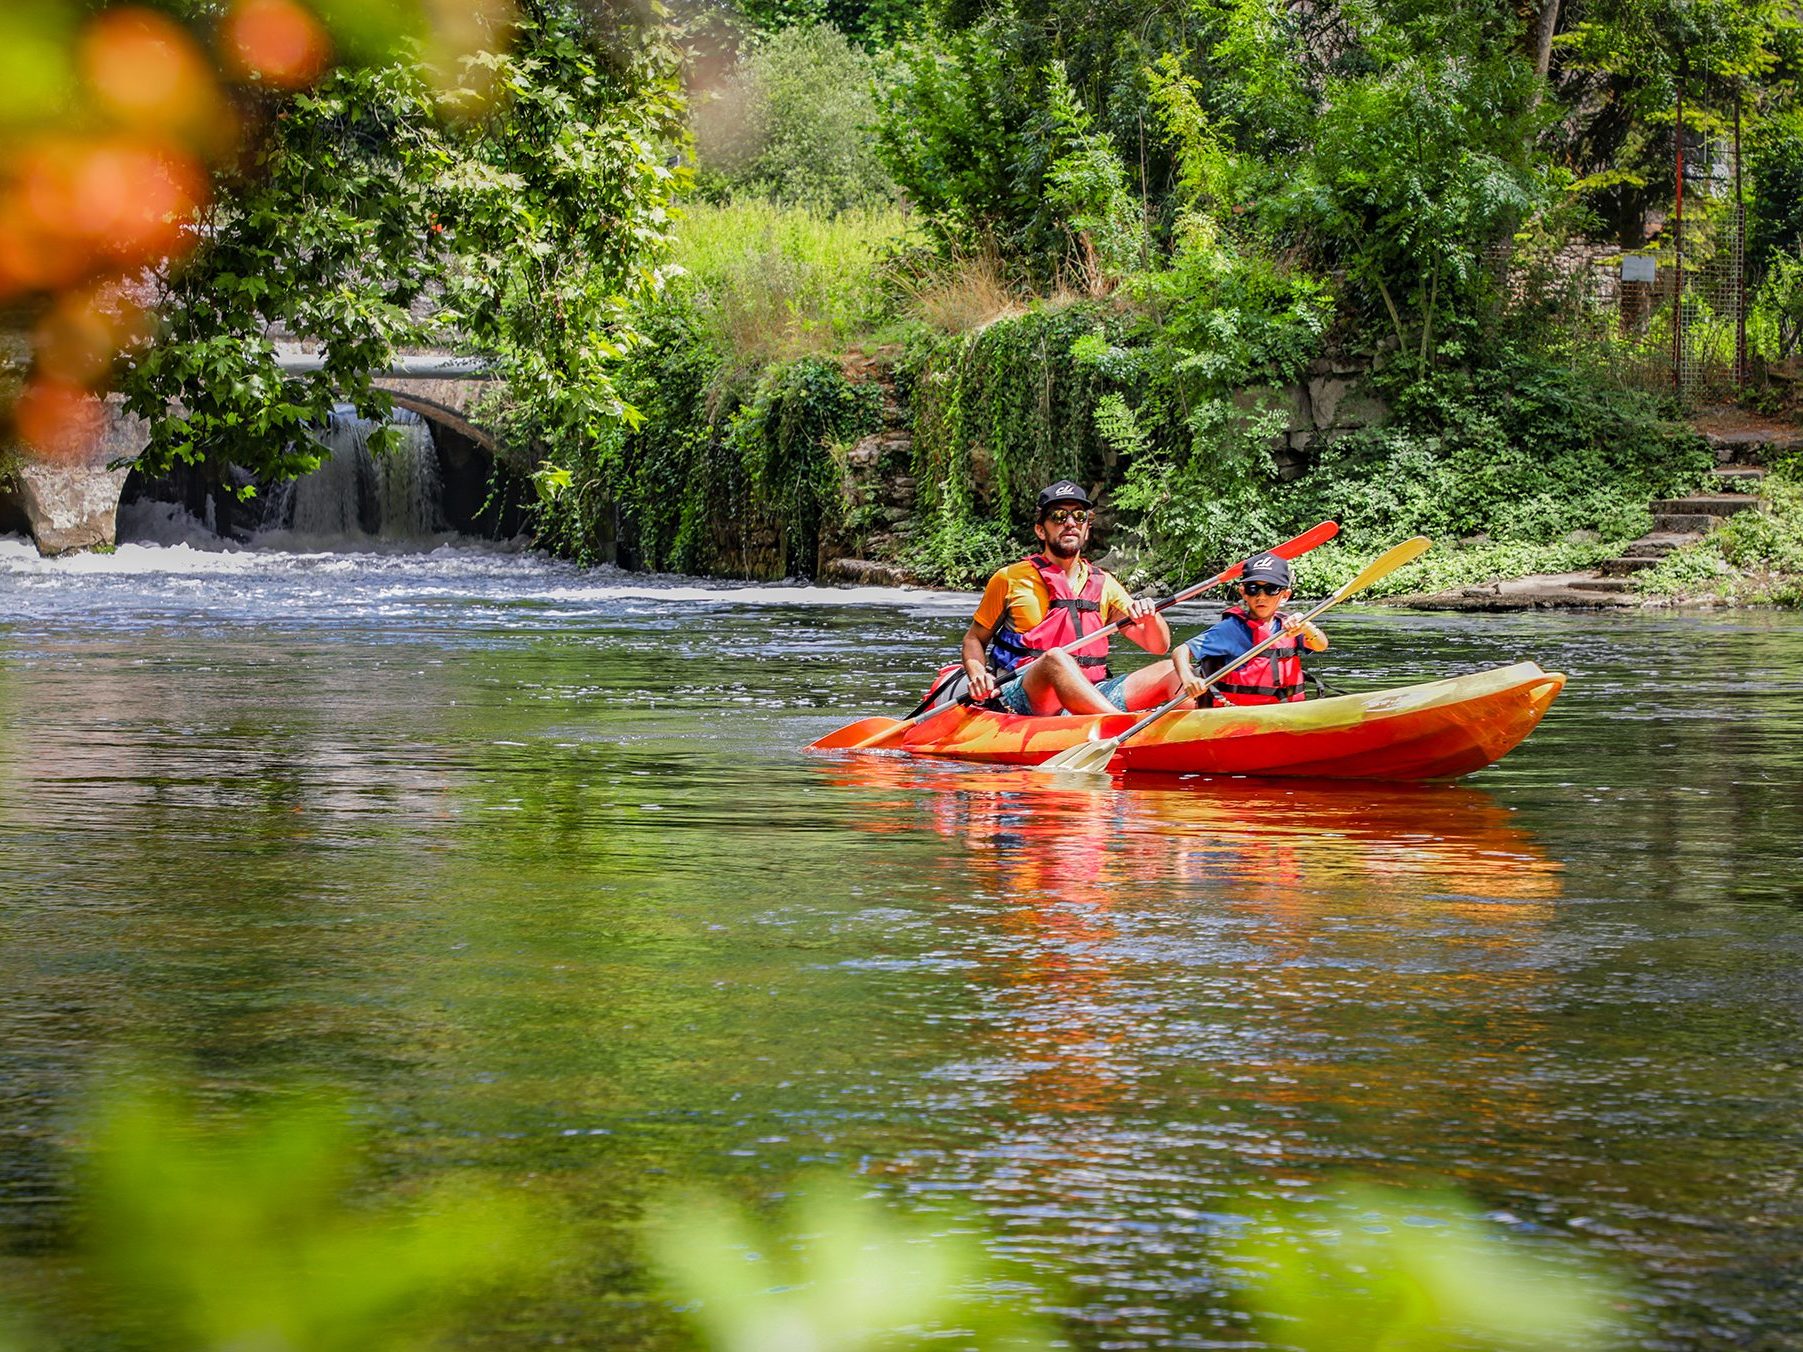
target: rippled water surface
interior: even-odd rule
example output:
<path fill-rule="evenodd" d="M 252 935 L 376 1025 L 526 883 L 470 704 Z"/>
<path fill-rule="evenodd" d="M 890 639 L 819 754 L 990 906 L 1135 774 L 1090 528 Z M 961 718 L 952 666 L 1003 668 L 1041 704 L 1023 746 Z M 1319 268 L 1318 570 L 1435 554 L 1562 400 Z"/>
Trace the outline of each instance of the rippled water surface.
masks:
<path fill-rule="evenodd" d="M 1454 787 L 1186 780 L 1081 791 L 1025 773 L 801 754 L 802 744 L 860 713 L 903 710 L 964 626 L 970 598 L 716 585 L 575 570 L 528 557 L 449 550 L 426 556 L 218 554 L 147 547 L 51 565 L 0 539 L 0 1275 L 29 1279 L 64 1243 L 68 1117 L 95 1068 L 127 1051 L 177 1059 L 225 1096 L 309 1077 L 363 1103 L 384 1174 L 405 1185 L 470 1168 L 553 1199 L 587 1236 L 542 1302 L 496 1310 L 480 1342 L 680 1346 L 672 1313 L 645 1295 L 631 1224 L 674 1179 L 765 1198 L 815 1167 L 851 1171 L 917 1207 L 977 1209 L 1085 1347 L 1202 1347 L 1242 1339 L 1214 1253 L 1225 1218 L 1279 1197 L 1326 1208 L 1333 1178 L 1452 1182 L 1523 1234 L 1625 1264 L 1637 1282 L 1627 1319 L 1640 1346 L 1793 1348 L 1803 1343 L 1803 631 L 1795 617 L 1334 615 L 1328 679 L 1361 690 L 1532 658 L 1573 678 L 1541 729 L 1507 761 Z"/>

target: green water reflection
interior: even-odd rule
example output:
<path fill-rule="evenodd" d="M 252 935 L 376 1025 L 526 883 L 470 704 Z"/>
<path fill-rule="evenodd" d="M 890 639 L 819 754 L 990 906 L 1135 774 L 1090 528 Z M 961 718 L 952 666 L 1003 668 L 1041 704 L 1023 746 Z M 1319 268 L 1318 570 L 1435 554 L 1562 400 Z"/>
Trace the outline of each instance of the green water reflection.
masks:
<path fill-rule="evenodd" d="M 1516 757 L 1458 787 L 1183 781 L 1081 792 L 1026 774 L 800 755 L 794 749 L 854 713 L 905 706 L 921 669 L 917 640 L 950 646 L 959 618 L 915 615 L 896 625 L 851 610 L 716 607 L 659 631 L 639 617 L 518 613 L 504 623 L 98 624 L 19 619 L 0 631 L 0 1201 L 5 1275 L 28 1282 L 57 1264 L 66 1244 L 68 1112 L 96 1065 L 126 1049 L 175 1059 L 223 1102 L 304 1076 L 352 1093 L 365 1107 L 383 1175 L 405 1185 L 468 1169 L 531 1193 L 579 1231 L 548 1295 L 492 1310 L 476 1341 L 678 1346 L 675 1317 L 648 1295 L 631 1227 L 672 1180 L 767 1200 L 812 1166 L 851 1170 L 924 1208 L 974 1204 L 992 1220 L 998 1248 L 1033 1265 L 1080 1344 L 1199 1347 L 1240 1333 L 1210 1253 L 1227 1214 L 1273 1198 L 1310 1202 L 1342 1170 L 1390 1183 L 1445 1179 L 1469 1191 L 1516 1229 L 1624 1260 L 1642 1283 L 1634 1318 L 1657 1346 L 1789 1346 L 1803 1336 L 1799 844 L 1803 839 L 1803 627 L 1786 620 L 1343 617 L 1332 677 L 1360 689 L 1532 657 L 1574 673 L 1570 691 Z"/>

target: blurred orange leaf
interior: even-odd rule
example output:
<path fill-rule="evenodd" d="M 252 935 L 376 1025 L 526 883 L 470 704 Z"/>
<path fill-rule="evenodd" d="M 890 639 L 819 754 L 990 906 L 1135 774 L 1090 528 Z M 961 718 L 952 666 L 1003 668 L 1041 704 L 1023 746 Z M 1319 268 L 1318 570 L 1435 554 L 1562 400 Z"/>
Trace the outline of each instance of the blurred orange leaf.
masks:
<path fill-rule="evenodd" d="M 227 60 L 241 77 L 286 89 L 302 88 L 314 82 L 325 70 L 331 58 L 331 43 L 323 27 L 310 11 L 293 0 L 240 0 L 221 27 L 221 44 Z"/>
<path fill-rule="evenodd" d="M 40 377 L 32 382 L 15 404 L 13 411 L 14 431 L 29 451 L 46 460 L 72 461 L 84 459 L 99 439 L 103 428 L 104 409 L 100 401 L 78 386 Z"/>
<path fill-rule="evenodd" d="M 95 17 L 83 31 L 79 45 L 80 70 L 102 106 L 125 124 L 141 129 L 190 136 L 204 132 L 216 122 L 220 109 L 220 94 L 207 57 L 186 30 L 169 18 L 150 10 L 130 7 L 110 10 Z"/>

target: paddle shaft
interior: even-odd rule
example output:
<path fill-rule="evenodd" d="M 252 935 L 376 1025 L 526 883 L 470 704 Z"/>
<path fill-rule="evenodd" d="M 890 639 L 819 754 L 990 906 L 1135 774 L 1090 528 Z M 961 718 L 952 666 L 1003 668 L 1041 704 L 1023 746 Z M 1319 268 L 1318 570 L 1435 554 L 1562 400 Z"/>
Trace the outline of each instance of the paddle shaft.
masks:
<path fill-rule="evenodd" d="M 1418 556 L 1430 545 L 1425 537 L 1415 537 L 1388 551 L 1298 620 L 1283 626 L 1224 665 L 1202 681 L 1205 690 L 1264 652 L 1287 634 L 1301 629 L 1327 610 Z M 1112 743 L 1110 755 L 1131 738 L 1191 698 L 1187 691 L 1180 691 L 1177 695 L 1136 722 L 1123 732 L 1108 741 Z M 1100 747 L 1101 743 L 1079 744 L 1082 748 Z"/>

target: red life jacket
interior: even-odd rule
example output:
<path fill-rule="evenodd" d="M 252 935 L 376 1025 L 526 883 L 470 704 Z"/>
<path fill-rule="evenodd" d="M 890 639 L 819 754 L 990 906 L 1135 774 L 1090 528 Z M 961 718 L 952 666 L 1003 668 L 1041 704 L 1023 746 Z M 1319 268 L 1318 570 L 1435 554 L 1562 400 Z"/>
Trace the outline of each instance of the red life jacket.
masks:
<path fill-rule="evenodd" d="M 1073 592 L 1065 571 L 1037 553 L 1027 560 L 1035 567 L 1050 597 L 1045 618 L 1024 633 L 1014 630 L 1010 616 L 1005 614 L 991 641 L 989 656 L 992 668 L 1005 678 L 1044 652 L 1061 647 L 1104 626 L 1101 616 L 1101 599 L 1107 574 L 1091 565 L 1086 582 L 1080 592 Z M 1073 654 L 1089 681 L 1098 683 L 1108 678 L 1107 654 L 1110 640 L 1104 638 Z"/>
<path fill-rule="evenodd" d="M 1210 687 L 1217 704 L 1250 705 L 1303 701 L 1305 683 L 1299 635 L 1283 637 L 1250 661 L 1237 668 L 1224 680 Z M 1224 612 L 1223 618 L 1237 621 L 1246 631 L 1250 647 L 1279 631 L 1289 617 L 1279 612 L 1266 624 L 1258 624 L 1238 605 Z"/>

